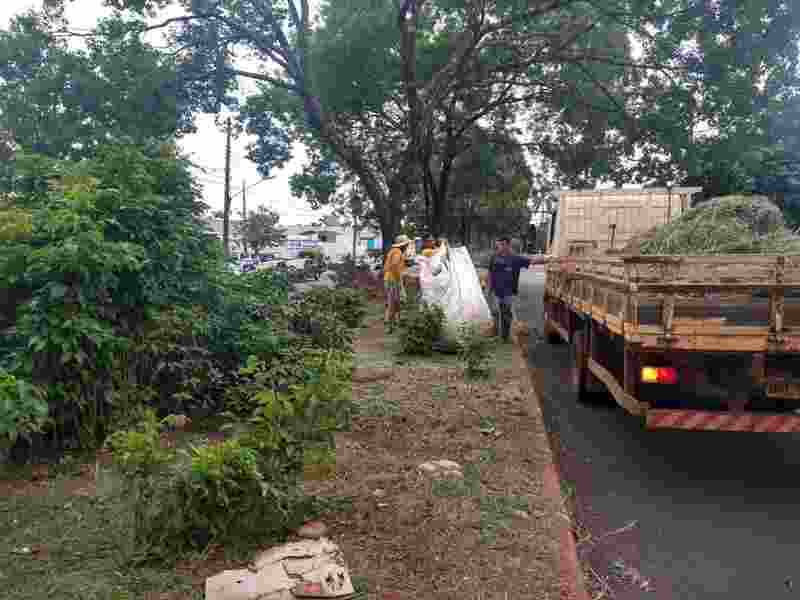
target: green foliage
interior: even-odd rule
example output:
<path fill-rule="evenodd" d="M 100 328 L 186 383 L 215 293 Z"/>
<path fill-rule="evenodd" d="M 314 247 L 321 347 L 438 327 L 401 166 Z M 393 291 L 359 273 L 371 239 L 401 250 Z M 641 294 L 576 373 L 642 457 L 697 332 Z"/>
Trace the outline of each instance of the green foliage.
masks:
<path fill-rule="evenodd" d="M 16 312 L 16 334 L 0 351 L 2 363 L 24 378 L 45 382 L 57 439 L 79 438 L 81 444 L 100 442 L 111 426 L 135 419 L 143 403 L 155 403 L 174 412 L 212 411 L 222 398 L 224 388 L 239 368 L 242 354 L 272 351 L 277 344 L 266 306 L 287 302 L 288 286 L 284 277 L 263 271 L 239 276 L 225 271 L 221 248 L 197 217 L 201 208 L 186 164 L 163 148 L 116 145 L 98 147 L 94 159 L 73 163 L 22 153 L 15 158 L 15 194 L 4 197 L 0 217 L 10 216 L 0 239 L 0 285 L 11 290 L 11 319 Z"/>
<path fill-rule="evenodd" d="M 160 441 L 160 426 L 163 421 L 159 421 L 154 411 L 147 409 L 137 428 L 132 430 L 119 430 L 110 435 L 106 441 L 106 445 L 113 453 L 114 464 L 129 481 L 134 482 L 139 478 L 150 476 L 171 462 L 174 458 L 174 452 L 162 448 Z"/>
<path fill-rule="evenodd" d="M 353 341 L 353 329 L 361 325 L 366 315 L 367 307 L 367 297 L 363 290 L 340 288 L 334 290 L 324 289 L 313 289 L 303 294 L 299 301 L 291 306 L 289 312 L 290 328 L 297 333 L 309 335 L 312 344 L 323 349 L 350 349 Z"/>
<path fill-rule="evenodd" d="M 332 445 L 334 432 L 346 426 L 349 421 L 351 406 L 351 393 L 349 380 L 342 379 L 332 372 L 327 370 L 322 373 L 317 381 L 301 386 L 291 386 L 286 393 L 264 390 L 258 393 L 255 399 L 258 405 L 250 421 L 251 431 L 244 439 L 249 446 L 255 447 L 270 465 L 279 467 L 279 472 L 286 477 L 295 477 L 303 466 L 303 447 L 309 443 L 322 443 Z"/>
<path fill-rule="evenodd" d="M 399 321 L 399 336 L 402 352 L 406 354 L 417 355 L 429 355 L 433 353 L 433 342 L 441 336 L 445 320 L 445 316 L 441 307 L 437 305 L 422 304 L 416 307 L 405 310 L 401 313 Z"/>
<path fill-rule="evenodd" d="M 469 323 L 465 323 L 460 326 L 459 344 L 459 357 L 463 363 L 465 375 L 472 378 L 485 377 L 491 373 L 490 361 L 491 355 L 495 345 L 494 339 L 481 334 L 479 326 Z"/>
<path fill-rule="evenodd" d="M 166 420 L 159 421 L 150 410 L 137 430 L 115 432 L 107 442 L 113 452 L 114 464 L 123 478 L 122 495 L 128 498 L 133 517 L 132 524 L 135 540 L 142 557 L 155 556 L 175 558 L 191 547 L 202 548 L 213 542 L 235 542 L 281 528 L 289 509 L 286 503 L 287 490 L 277 486 L 273 479 L 267 480 L 261 470 L 257 450 L 242 444 L 240 440 L 230 439 L 220 444 L 191 447 L 191 452 L 168 450 L 161 448 L 159 428 Z"/>
<path fill-rule="evenodd" d="M 308 351 L 311 375 L 305 383 L 287 386 L 282 393 L 271 387 L 257 387 L 266 379 L 258 379 L 248 390 L 253 409 L 240 434 L 218 445 L 193 447 L 190 454 L 162 449 L 158 427 L 168 419 L 159 421 L 151 411 L 136 430 L 115 433 L 107 440 L 114 453 L 114 462 L 123 477 L 125 495 L 129 497 L 136 541 L 146 556 L 174 557 L 189 548 L 202 548 L 213 542 L 235 542 L 285 531 L 299 507 L 297 483 L 307 461 L 314 458 L 306 450 L 313 447 L 317 456 L 328 456 L 333 446 L 333 433 L 348 425 L 352 410 L 351 379 L 352 362 L 349 354 L 333 351 Z"/>
<path fill-rule="evenodd" d="M 367 304 L 368 300 L 365 291 L 345 288 L 332 290 L 328 289 L 315 288 L 304 293 L 302 301 L 303 306 L 309 310 L 319 313 L 330 313 L 341 319 L 349 328 L 356 328 L 361 326 L 367 313 Z"/>
<path fill-rule="evenodd" d="M 247 248 L 253 253 L 258 254 L 264 249 L 277 246 L 285 237 L 285 229 L 278 227 L 280 215 L 262 206 L 255 211 L 250 211 L 239 227 L 239 233 Z"/>
<path fill-rule="evenodd" d="M 18 436 L 26 436 L 34 432 L 40 431 L 48 414 L 48 408 L 44 395 L 40 389 L 26 381 L 17 378 L 10 374 L 0 370 L 0 447 L 14 445 Z"/>
<path fill-rule="evenodd" d="M 195 531 L 199 530 L 207 534 L 210 543 L 230 541 L 240 536 L 250 536 L 261 527 L 274 528 L 274 518 L 280 514 L 280 503 L 275 500 L 283 494 L 265 476 L 260 469 L 257 451 L 244 445 L 237 439 L 230 439 L 218 445 L 193 447 L 188 475 L 179 480 L 179 489 L 185 499 L 182 535 L 183 541 L 188 543 Z"/>
<path fill-rule="evenodd" d="M 63 43 L 63 38 L 53 31 L 53 24 L 44 16 L 29 13 L 15 17 L 7 31 L 0 32 L 0 105 L 4 126 L 12 130 L 18 144 L 25 148 L 56 158 L 85 158 L 93 156 L 98 146 L 110 140 L 130 140 L 141 145 L 150 139 L 169 140 L 177 131 L 186 132 L 194 129 L 184 91 L 176 87 L 175 61 L 143 42 L 140 35 L 129 35 L 119 18 L 101 20 L 98 26 L 98 36 L 88 38 L 87 49 L 78 49 Z"/>

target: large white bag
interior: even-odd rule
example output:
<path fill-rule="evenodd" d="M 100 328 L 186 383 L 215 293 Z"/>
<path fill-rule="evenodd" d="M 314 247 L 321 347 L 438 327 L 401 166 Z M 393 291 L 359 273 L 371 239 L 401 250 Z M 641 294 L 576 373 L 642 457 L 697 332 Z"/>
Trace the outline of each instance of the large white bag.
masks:
<path fill-rule="evenodd" d="M 420 258 L 420 284 L 422 301 L 429 304 L 435 304 L 441 306 L 446 317 L 444 336 L 446 342 L 455 344 L 458 340 L 459 330 L 464 322 L 484 322 L 491 319 L 491 314 L 481 287 L 477 272 L 466 247 L 449 248 L 449 255 L 445 257 Z"/>

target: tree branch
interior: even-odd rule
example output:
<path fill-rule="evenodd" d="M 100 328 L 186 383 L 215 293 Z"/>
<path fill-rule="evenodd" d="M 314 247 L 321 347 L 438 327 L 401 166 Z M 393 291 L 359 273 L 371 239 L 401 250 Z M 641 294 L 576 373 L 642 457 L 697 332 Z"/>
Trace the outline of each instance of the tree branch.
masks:
<path fill-rule="evenodd" d="M 303 94 L 303 91 L 296 85 L 271 76 L 235 69 L 227 69 L 232 74 L 238 76 L 252 79 L 267 82 L 292 92 L 299 94 Z"/>

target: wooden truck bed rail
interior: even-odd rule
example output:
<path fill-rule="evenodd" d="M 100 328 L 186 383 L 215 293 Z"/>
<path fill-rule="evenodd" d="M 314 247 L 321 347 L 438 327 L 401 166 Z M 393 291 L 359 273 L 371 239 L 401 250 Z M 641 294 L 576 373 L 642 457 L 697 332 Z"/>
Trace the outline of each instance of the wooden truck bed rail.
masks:
<path fill-rule="evenodd" d="M 800 256 L 754 256 L 750 255 L 715 257 L 637 256 L 618 257 L 565 257 L 547 265 L 546 293 L 572 306 L 579 313 L 601 323 L 611 331 L 640 346 L 643 350 L 654 349 L 712 351 L 785 353 L 800 352 L 800 299 L 787 298 L 788 292 L 800 289 Z M 751 315 L 744 325 L 736 315 L 737 309 Z M 753 293 L 762 293 L 765 297 L 760 306 Z"/>

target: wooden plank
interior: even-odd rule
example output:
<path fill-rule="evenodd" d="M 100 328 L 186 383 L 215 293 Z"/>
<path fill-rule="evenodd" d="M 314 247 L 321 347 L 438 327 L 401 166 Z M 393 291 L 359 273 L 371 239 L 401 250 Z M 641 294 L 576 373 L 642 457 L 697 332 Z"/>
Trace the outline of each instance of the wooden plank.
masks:
<path fill-rule="evenodd" d="M 606 314 L 605 323 L 609 330 L 614 333 L 621 336 L 624 335 L 624 320 L 618 316 L 615 316 L 611 314 Z"/>
<path fill-rule="evenodd" d="M 644 414 L 646 410 L 636 398 L 626 392 L 616 379 L 613 374 L 590 357 L 588 361 L 589 370 L 604 384 L 614 398 L 617 403 L 630 413 L 638 416 Z"/>
<path fill-rule="evenodd" d="M 778 290 L 795 289 L 800 288 L 800 282 L 776 284 L 772 282 L 765 281 L 763 282 L 751 281 L 744 283 L 727 283 L 715 282 L 710 280 L 705 282 L 691 283 L 667 283 L 661 282 L 657 283 L 641 282 L 637 285 L 642 292 L 659 293 L 678 293 L 683 292 L 695 294 L 702 293 L 706 291 L 724 292 L 728 290 L 732 291 L 751 290 L 755 288 L 774 289 Z"/>
<path fill-rule="evenodd" d="M 569 343 L 569 335 L 567 331 L 561 326 L 561 324 L 554 320 L 548 319 L 547 321 L 552 330 L 556 332 L 565 342 Z"/>

